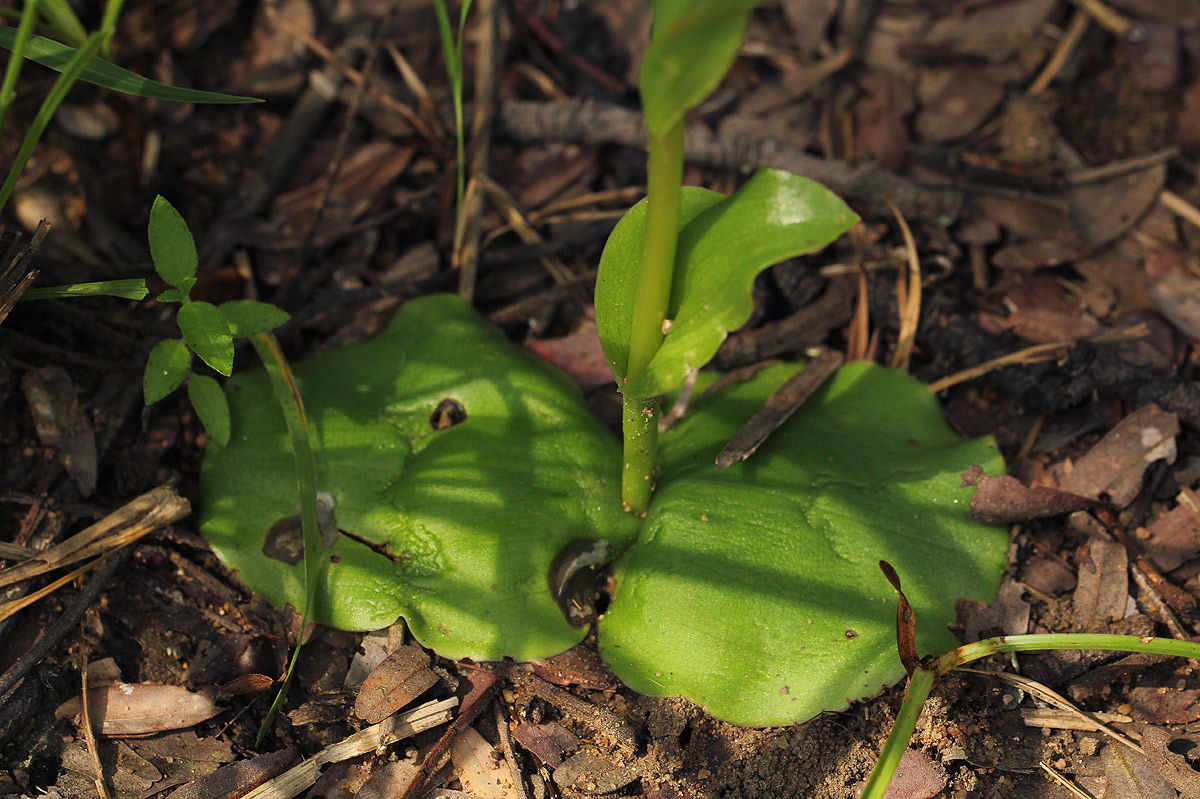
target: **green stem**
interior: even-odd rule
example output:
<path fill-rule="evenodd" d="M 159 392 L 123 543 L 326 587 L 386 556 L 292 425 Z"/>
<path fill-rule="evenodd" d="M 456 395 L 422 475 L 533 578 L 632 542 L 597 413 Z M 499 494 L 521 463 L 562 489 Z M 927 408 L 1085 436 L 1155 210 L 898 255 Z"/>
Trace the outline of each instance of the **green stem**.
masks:
<path fill-rule="evenodd" d="M 626 510 L 642 517 L 648 509 L 654 483 L 653 476 L 657 452 L 658 434 L 658 397 L 644 398 L 625 397 L 623 407 L 624 460 L 622 474 L 622 499 Z"/>
<path fill-rule="evenodd" d="M 647 212 L 637 290 L 635 296 L 626 380 L 635 377 L 645 369 L 661 346 L 671 290 L 678 236 L 684 148 L 684 125 L 681 119 L 660 137 L 652 137 L 649 144 L 647 199 Z M 622 480 L 622 498 L 627 510 L 638 515 L 644 515 L 648 507 L 653 485 L 653 475 L 657 454 L 658 399 L 625 396 L 623 417 L 624 453 Z"/>
<path fill-rule="evenodd" d="M 651 138 L 649 145 L 647 196 L 647 210 L 641 262 L 635 299 L 626 380 L 637 377 L 649 363 L 660 347 L 664 337 L 663 326 L 668 309 L 678 236 L 684 148 L 684 128 L 681 120 L 659 138 Z"/>
<path fill-rule="evenodd" d="M 880 755 L 858 799 L 882 799 L 911 737 L 926 700 L 931 692 L 936 675 L 934 671 L 921 666 L 914 671 L 905 690 L 905 695 L 892 729 L 881 750 Z"/>

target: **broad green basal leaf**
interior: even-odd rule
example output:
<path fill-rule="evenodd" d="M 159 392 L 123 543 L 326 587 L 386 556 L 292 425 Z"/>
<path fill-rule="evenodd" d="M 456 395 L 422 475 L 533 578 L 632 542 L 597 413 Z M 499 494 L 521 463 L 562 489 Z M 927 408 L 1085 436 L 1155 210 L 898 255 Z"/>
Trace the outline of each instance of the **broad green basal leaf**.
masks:
<path fill-rule="evenodd" d="M 633 305 L 645 218 L 644 202 L 635 206 L 612 232 L 601 259 L 596 290 L 597 323 L 604 351 L 622 392 L 630 396 L 655 396 L 678 388 L 690 371 L 706 364 L 715 354 L 728 332 L 743 326 L 753 310 L 752 285 L 758 273 L 776 262 L 823 248 L 859 220 L 838 196 L 814 181 L 780 170 L 762 169 L 729 198 L 698 188 L 684 188 L 681 227 L 668 314 L 670 325 L 662 345 L 645 370 L 629 382 L 623 382 L 627 364 Z"/>
<path fill-rule="evenodd" d="M 683 694 L 723 720 L 757 726 L 793 723 L 871 695 L 903 676 L 895 644 L 895 595 L 877 564 L 884 558 L 897 568 L 917 614 L 921 651 L 937 653 L 956 644 L 947 630 L 959 597 L 991 598 L 1006 563 L 1006 531 L 971 522 L 960 473 L 977 463 L 993 473 L 1004 463 L 989 440 L 961 441 L 945 424 L 932 394 L 905 374 L 864 363 L 843 366 L 752 458 L 719 472 L 712 465 L 719 449 L 794 367 L 774 367 L 709 399 L 663 437 L 660 483 L 637 544 L 618 562 L 616 594 L 600 628 L 601 652 L 616 674 L 637 691 L 657 695 Z"/>
<path fill-rule="evenodd" d="M 320 490 L 331 493 L 340 536 L 317 594 L 313 619 L 342 629 L 375 629 L 405 615 L 418 640 L 449 657 L 530 659 L 557 653 L 580 640 L 584 632 L 568 625 L 547 586 L 554 555 L 574 539 L 606 539 L 619 551 L 636 532 L 636 521 L 619 509 L 619 444 L 589 411 L 567 379 L 512 345 L 456 297 L 436 296 L 407 303 L 380 337 L 297 364 L 294 371 L 316 437 Z M 295 527 L 298 500 L 284 425 L 264 377 L 249 373 L 228 381 L 233 433 L 229 447 L 209 449 L 201 472 L 201 529 L 221 557 L 252 587 L 277 604 L 302 602 L 302 568 L 262 554 L 272 527 L 277 539 Z"/>
<path fill-rule="evenodd" d="M 647 127 L 652 136 L 660 136 L 673 125 L 690 109 L 698 105 L 713 91 L 729 69 L 745 35 L 750 13 L 759 0 L 655 0 L 651 39 L 640 70 L 638 80 Z"/>

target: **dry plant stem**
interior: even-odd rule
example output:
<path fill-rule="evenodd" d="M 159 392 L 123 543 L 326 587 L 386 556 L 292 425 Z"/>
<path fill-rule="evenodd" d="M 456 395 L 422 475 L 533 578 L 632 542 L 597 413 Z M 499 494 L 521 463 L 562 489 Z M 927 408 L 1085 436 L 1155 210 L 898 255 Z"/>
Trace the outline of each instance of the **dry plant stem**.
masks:
<path fill-rule="evenodd" d="M 898 275 L 897 296 L 899 307 L 900 325 L 897 344 L 890 364 L 892 368 L 906 370 L 914 344 L 919 320 L 921 301 L 921 276 L 920 263 L 914 239 L 909 226 L 903 215 L 891 200 L 885 198 L 895 217 L 903 235 L 908 267 L 908 280 L 906 285 L 904 272 Z"/>
<path fill-rule="evenodd" d="M 1077 9 L 1071 18 L 1067 27 L 1051 55 L 1034 81 L 1027 90 L 1027 95 L 1036 96 L 1044 92 L 1065 64 L 1086 31 L 1091 18 L 1089 14 L 1082 9 Z"/>
<path fill-rule="evenodd" d="M 458 715 L 440 738 L 426 754 L 417 772 L 397 799 L 410 799 L 424 795 L 422 790 L 429 779 L 448 755 L 451 746 L 462 730 L 469 726 L 492 699 L 500 684 L 499 678 L 492 672 L 482 669 L 471 669 L 472 687 L 462 702 Z"/>
<path fill-rule="evenodd" d="M 682 118 L 660 136 L 649 141 L 647 209 L 640 266 L 634 304 L 626 371 L 624 377 L 626 381 L 641 374 L 661 347 L 671 290 L 678 236 L 684 154 L 684 125 Z M 657 451 L 658 401 L 656 397 L 625 397 L 623 414 L 624 454 L 622 478 L 622 499 L 628 511 L 643 516 L 649 505 Z"/>
<path fill-rule="evenodd" d="M 81 681 L 81 722 L 86 747 L 95 773 L 94 783 L 100 799 L 111 799 L 111 795 L 104 779 L 103 770 L 97 747 L 95 733 L 92 725 L 88 689 L 88 648 L 82 623 L 80 630 L 81 643 L 79 650 Z"/>
<path fill-rule="evenodd" d="M 1188 202 L 1178 195 L 1168 190 L 1164 190 L 1160 196 L 1160 202 L 1171 211 L 1197 227 L 1200 228 L 1200 209 Z"/>
<path fill-rule="evenodd" d="M 495 0 L 479 0 L 475 3 L 477 18 L 477 41 L 475 79 L 475 113 L 472 120 L 469 170 L 470 178 L 456 222 L 456 232 L 452 263 L 459 273 L 459 295 L 470 304 L 473 299 L 478 265 L 482 220 L 484 184 L 487 178 L 488 161 L 496 100 L 496 74 L 498 65 L 497 28 Z"/>
<path fill-rule="evenodd" d="M 113 555 L 88 582 L 84 588 L 74 599 L 71 604 L 43 633 L 34 643 L 0 678 L 0 699 L 4 696 L 43 659 L 80 620 L 88 608 L 117 572 L 127 562 L 129 550 L 125 549 Z"/>

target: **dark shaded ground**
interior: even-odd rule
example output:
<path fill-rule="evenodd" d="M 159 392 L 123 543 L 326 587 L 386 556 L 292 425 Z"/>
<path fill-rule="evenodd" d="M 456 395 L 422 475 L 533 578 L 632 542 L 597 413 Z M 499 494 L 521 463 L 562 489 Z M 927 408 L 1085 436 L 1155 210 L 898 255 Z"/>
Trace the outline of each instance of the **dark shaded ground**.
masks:
<path fill-rule="evenodd" d="M 819 342 L 889 362 L 898 336 L 896 277 L 906 269 L 902 237 L 882 195 L 891 197 L 914 230 L 924 280 L 921 322 L 909 371 L 929 383 L 1032 344 L 1063 342 L 1037 360 L 944 388 L 946 417 L 965 435 L 994 434 L 1015 477 L 1102 501 L 1042 520 L 1041 497 L 1012 514 L 1011 570 L 992 608 L 960 607 L 964 635 L 1077 630 L 1196 636 L 1200 503 L 1196 499 L 1200 385 L 1194 379 L 1194 342 L 1200 335 L 1200 7 L 1191 0 L 1114 0 L 1106 5 L 1058 0 L 784 0 L 763 4 L 730 77 L 694 117 L 686 182 L 729 192 L 747 167 L 774 165 L 811 175 L 845 196 L 865 222 L 821 255 L 772 268 L 758 283 L 752 324 L 729 339 L 715 362 L 725 370 L 800 353 Z M 199 296 L 218 301 L 246 295 L 250 264 L 257 294 L 294 314 L 280 339 L 295 359 L 374 332 L 402 299 L 459 286 L 451 263 L 454 186 L 450 105 L 431 8 L 424 2 L 218 2 L 207 4 L 129 3 L 116 40 L 116 62 L 166 82 L 267 98 L 258 106 L 176 106 L 77 87 L 30 164 L 3 224 L 11 231 L 50 217 L 56 226 L 38 254 L 39 285 L 151 275 L 144 226 L 155 193 L 170 197 L 202 243 Z M 156 797 L 222 764 L 248 759 L 296 622 L 240 588 L 204 545 L 190 516 L 145 538 L 94 579 L 99 598 L 69 586 L 0 623 L 0 669 L 7 669 L 64 616 L 52 648 L 0 702 L 0 795 L 94 796 L 93 767 L 75 721 L 52 711 L 79 690 L 79 657 L 112 661 L 89 679 L 223 689 L 219 714 L 184 731 L 100 744 L 114 797 Z M 645 182 L 633 84 L 649 18 L 641 1 L 568 2 L 499 2 L 495 81 L 488 173 L 512 198 L 488 197 L 473 302 L 512 336 L 573 372 L 604 419 L 619 415 L 616 395 L 597 373 L 586 308 L 602 239 Z M 19 305 L 0 329 L 0 541 L 42 549 L 163 483 L 194 499 L 204 434 L 180 395 L 143 410 L 139 374 L 150 346 L 173 330 L 163 306 L 104 299 Z M 548 683 L 510 675 L 475 726 L 519 767 L 533 796 L 597 793 L 657 797 L 843 797 L 865 776 L 899 704 L 899 690 L 793 728 L 740 731 L 681 701 L 642 698 L 623 688 L 584 650 L 560 668 L 537 667 Z M 1019 671 L 1089 710 L 1118 713 L 1116 727 L 1143 742 L 1144 759 L 1095 732 L 1027 725 L 1036 689 L 958 675 L 937 687 L 912 745 L 935 776 L 901 796 L 1067 797 L 1046 768 L 1100 797 L 1200 795 L 1185 755 L 1200 721 L 1200 683 L 1190 663 L 1135 656 L 1029 655 L 1016 660 Z M 360 647 L 378 662 L 389 639 L 319 630 L 303 654 L 296 689 L 263 750 L 307 756 L 361 728 L 345 678 Z M 444 727 L 383 751 L 330 767 L 310 796 L 399 796 Z M 635 749 L 547 686 L 555 682 L 634 727 Z M 435 662 L 438 698 L 490 682 L 476 670 Z M 554 770 L 574 749 L 609 760 L 573 788 Z M 15 113 L 28 120 L 53 77 L 31 67 Z M 868 337 L 853 313 L 863 287 L 870 314 Z M 471 789 L 438 771 L 425 788 Z M 233 788 L 192 788 L 188 796 L 240 796 Z M 1154 402 L 1165 414 L 1151 423 L 1130 414 Z M 532 233 L 512 233 L 512 208 L 527 216 Z M 466 48 L 470 76 L 479 56 L 474 34 Z M 412 67 L 407 83 L 385 43 Z M 51 438 L 39 412 L 66 432 Z M 1139 338 L 1113 335 L 1140 324 Z"/>

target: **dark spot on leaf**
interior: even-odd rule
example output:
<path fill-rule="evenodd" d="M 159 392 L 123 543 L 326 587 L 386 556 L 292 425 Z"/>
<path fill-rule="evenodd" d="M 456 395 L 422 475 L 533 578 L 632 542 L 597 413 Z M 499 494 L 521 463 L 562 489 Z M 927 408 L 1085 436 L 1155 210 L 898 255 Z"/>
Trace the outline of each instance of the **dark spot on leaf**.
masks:
<path fill-rule="evenodd" d="M 847 639 L 853 639 L 857 637 L 858 633 L 852 629 L 847 629 L 844 634 Z"/>
<path fill-rule="evenodd" d="M 330 555 L 330 562 L 335 564 L 341 562 L 342 558 L 340 554 L 335 553 Z"/>
<path fill-rule="evenodd" d="M 464 421 L 467 417 L 466 409 L 457 400 L 450 398 L 445 398 L 437 405 L 430 418 L 430 425 L 434 431 L 439 431 L 454 426 Z"/>
<path fill-rule="evenodd" d="M 262 550 L 267 557 L 292 565 L 299 563 L 303 559 L 304 551 L 302 525 L 299 515 L 294 515 L 280 519 L 272 525 L 265 540 Z"/>

